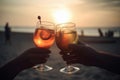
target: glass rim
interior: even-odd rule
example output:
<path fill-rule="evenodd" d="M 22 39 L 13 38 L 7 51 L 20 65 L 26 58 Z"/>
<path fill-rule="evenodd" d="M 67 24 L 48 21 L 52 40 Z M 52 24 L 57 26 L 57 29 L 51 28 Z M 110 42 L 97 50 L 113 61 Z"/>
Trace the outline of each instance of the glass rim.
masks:
<path fill-rule="evenodd" d="M 52 22 L 48 21 L 39 21 L 36 23 L 40 25 L 50 26 L 54 26 L 56 25 Z"/>

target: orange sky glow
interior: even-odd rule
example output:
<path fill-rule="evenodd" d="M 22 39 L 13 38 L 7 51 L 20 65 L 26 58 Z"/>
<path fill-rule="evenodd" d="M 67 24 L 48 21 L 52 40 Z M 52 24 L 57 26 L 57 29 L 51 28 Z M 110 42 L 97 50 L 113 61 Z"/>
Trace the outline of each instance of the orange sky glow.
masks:
<path fill-rule="evenodd" d="M 120 14 L 119 16 L 120 10 L 120 0 L 18 0 L 20 1 L 14 0 L 0 0 L 0 25 L 5 25 L 6 22 L 9 22 L 11 26 L 35 26 L 37 21 L 37 16 L 40 15 L 45 22 L 45 20 L 50 21 L 55 23 L 55 24 L 67 22 L 72 22 L 76 23 L 77 26 L 84 27 L 90 27 L 99 26 L 103 27 L 116 26 L 120 26 Z"/>

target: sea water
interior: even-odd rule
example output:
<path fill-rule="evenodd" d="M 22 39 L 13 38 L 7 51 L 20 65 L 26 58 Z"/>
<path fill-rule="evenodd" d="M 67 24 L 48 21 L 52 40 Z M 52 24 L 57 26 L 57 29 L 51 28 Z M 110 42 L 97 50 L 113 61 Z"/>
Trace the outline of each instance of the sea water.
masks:
<path fill-rule="evenodd" d="M 114 36 L 115 37 L 120 37 L 120 27 L 100 27 L 102 28 L 98 27 L 77 27 L 77 30 L 76 28 L 78 35 L 79 35 L 83 34 L 80 32 L 83 31 L 85 37 L 86 36 L 99 36 L 98 28 L 100 28 L 103 33 L 104 36 L 105 34 L 105 33 L 109 31 L 113 31 L 114 33 L 113 37 Z M 26 27 L 21 27 L 15 26 L 17 27 L 11 27 L 11 31 L 14 32 L 19 32 L 32 33 L 35 31 L 35 27 L 28 27 L 30 26 Z M 4 31 L 4 27 L 0 26 L 0 31 Z"/>
<path fill-rule="evenodd" d="M 85 28 L 81 27 L 83 28 L 77 27 L 78 36 L 79 35 L 84 34 L 84 36 L 99 36 L 98 28 L 99 29 L 98 27 L 89 27 Z M 109 31 L 111 31 L 115 34 L 112 36 L 116 37 L 120 37 L 120 27 L 104 27 L 100 28 L 103 34 L 105 37 L 105 34 Z"/>

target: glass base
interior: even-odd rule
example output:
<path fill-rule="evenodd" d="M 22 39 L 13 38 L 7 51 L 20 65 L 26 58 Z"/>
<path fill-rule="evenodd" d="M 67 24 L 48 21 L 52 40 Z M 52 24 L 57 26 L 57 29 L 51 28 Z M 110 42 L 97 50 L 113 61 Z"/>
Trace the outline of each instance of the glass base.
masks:
<path fill-rule="evenodd" d="M 61 69 L 60 68 L 60 72 L 67 74 L 71 74 L 75 73 L 80 70 L 80 68 L 72 66 L 67 66 L 65 67 Z"/>
<path fill-rule="evenodd" d="M 38 65 L 37 65 L 33 67 L 35 69 L 41 72 L 49 71 L 53 69 L 52 67 L 42 64 Z"/>

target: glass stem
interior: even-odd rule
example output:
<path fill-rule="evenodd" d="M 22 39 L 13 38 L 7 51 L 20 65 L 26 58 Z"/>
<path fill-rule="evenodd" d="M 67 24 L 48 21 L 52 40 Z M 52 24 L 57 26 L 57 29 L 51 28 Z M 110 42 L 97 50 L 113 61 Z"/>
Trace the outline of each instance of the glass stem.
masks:
<path fill-rule="evenodd" d="M 71 65 L 67 65 L 67 71 L 70 72 L 71 72 Z"/>
<path fill-rule="evenodd" d="M 73 68 L 72 67 L 70 64 L 67 64 L 67 71 L 70 72 L 71 72 Z M 69 51 L 67 54 L 68 55 L 70 55 Z"/>
<path fill-rule="evenodd" d="M 44 67 L 45 65 L 44 64 L 40 64 L 40 71 L 44 71 Z"/>
<path fill-rule="evenodd" d="M 66 70 L 68 74 L 73 74 L 71 73 L 75 70 L 74 69 L 70 64 L 68 66 L 67 64 Z"/>

